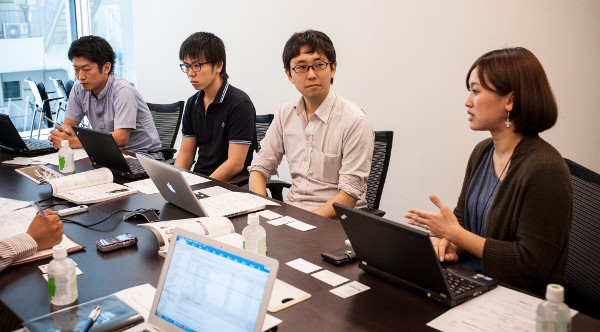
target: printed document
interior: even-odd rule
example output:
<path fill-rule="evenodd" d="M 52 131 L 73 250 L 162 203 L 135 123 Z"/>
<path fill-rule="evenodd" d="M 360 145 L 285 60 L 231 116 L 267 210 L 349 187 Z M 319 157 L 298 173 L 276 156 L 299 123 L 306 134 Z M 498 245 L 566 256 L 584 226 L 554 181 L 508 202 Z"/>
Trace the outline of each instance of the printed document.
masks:
<path fill-rule="evenodd" d="M 29 207 L 18 210 L 2 214 L 0 214 L 0 239 L 8 238 L 20 234 L 25 233 L 29 227 L 30 224 L 37 212 L 33 207 Z M 52 249 L 47 249 L 39 251 L 33 255 L 25 257 L 13 263 L 13 265 L 16 265 L 39 260 L 52 256 Z M 68 252 L 71 252 L 83 249 L 83 247 L 63 234 L 63 239 L 60 244 L 66 247 Z"/>
<path fill-rule="evenodd" d="M 430 327 L 443 331 L 499 331 L 535 331 L 535 322 L 537 306 L 544 300 L 505 287 L 499 286 L 499 287 L 466 302 L 449 310 L 427 324 Z M 575 315 L 577 311 L 571 309 L 571 316 Z"/>
<path fill-rule="evenodd" d="M 137 190 L 113 182 L 113 177 L 112 172 L 106 168 L 101 168 L 93 170 L 53 179 L 49 181 L 53 192 L 53 196 L 65 199 L 78 204 L 87 204 L 106 201 L 117 198 L 137 193 Z"/>
<path fill-rule="evenodd" d="M 260 196 L 249 193 L 239 192 L 231 192 L 229 193 L 223 194 L 200 199 L 200 202 L 209 216 L 230 216 L 264 209 L 266 206 L 271 205 L 278 206 L 280 205 Z"/>

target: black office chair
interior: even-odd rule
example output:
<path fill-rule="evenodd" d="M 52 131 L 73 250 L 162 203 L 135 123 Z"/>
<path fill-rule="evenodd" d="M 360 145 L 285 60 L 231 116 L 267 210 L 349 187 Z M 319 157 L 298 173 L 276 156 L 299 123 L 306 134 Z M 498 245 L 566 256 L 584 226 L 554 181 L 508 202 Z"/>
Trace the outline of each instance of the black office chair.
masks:
<path fill-rule="evenodd" d="M 184 100 L 169 104 L 159 104 L 147 103 L 154 120 L 155 125 L 162 143 L 162 147 L 150 149 L 147 152 L 152 153 L 162 152 L 165 162 L 173 164 L 174 162 L 173 156 L 178 151 L 174 147 L 181 123 L 184 107 Z"/>
<path fill-rule="evenodd" d="M 383 217 L 387 213 L 379 208 L 380 203 L 387 174 L 390 159 L 393 140 L 393 131 L 376 131 L 374 149 L 370 173 L 367 184 L 367 192 L 366 197 L 367 203 L 367 207 L 361 210 Z M 267 187 L 271 193 L 271 197 L 283 201 L 282 192 L 284 187 L 289 188 L 291 184 L 281 181 L 276 180 L 272 184 L 268 182 Z"/>
<path fill-rule="evenodd" d="M 381 217 L 385 216 L 385 211 L 379 210 L 380 203 L 386 178 L 390 160 L 393 140 L 393 131 L 376 131 L 375 134 L 374 150 L 372 160 L 367 186 L 366 201 L 367 199 L 367 207 L 362 210 L 372 213 Z"/>
<path fill-rule="evenodd" d="M 57 113 L 51 110 L 50 102 L 61 99 L 63 97 L 49 98 L 45 86 L 42 82 L 37 83 L 30 78 L 32 77 L 28 77 L 23 80 L 27 82 L 34 97 L 34 102 L 29 101 L 34 111 L 32 118 L 30 133 L 30 138 L 33 138 L 33 132 L 38 112 L 40 116 L 38 126 L 38 139 L 40 138 L 42 125 L 45 119 L 47 127 L 51 127 L 56 122 L 53 118 L 53 115 Z"/>
<path fill-rule="evenodd" d="M 568 281 L 568 288 L 566 296 L 566 302 L 570 307 L 590 316 L 600 319 L 600 240 L 600 175 L 570 160 L 565 159 L 571 173 L 573 189 L 573 210 L 569 242 L 568 260 L 566 270 L 566 277 Z"/>
<path fill-rule="evenodd" d="M 264 137 L 274 117 L 274 114 L 265 114 L 263 115 L 256 115 L 255 129 L 256 133 L 257 141 L 257 145 L 255 150 L 257 153 L 260 149 L 260 142 Z M 249 178 L 249 174 L 238 174 L 229 180 L 228 183 L 241 187 L 245 187 L 247 189 Z"/>

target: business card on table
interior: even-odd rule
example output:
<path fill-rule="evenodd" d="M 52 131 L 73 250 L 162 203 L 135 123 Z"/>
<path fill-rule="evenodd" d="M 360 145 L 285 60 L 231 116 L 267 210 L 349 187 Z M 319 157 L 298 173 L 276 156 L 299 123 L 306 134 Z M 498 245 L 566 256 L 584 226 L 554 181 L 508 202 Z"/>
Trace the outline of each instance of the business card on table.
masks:
<path fill-rule="evenodd" d="M 302 272 L 307 273 L 311 273 L 320 269 L 321 269 L 321 267 L 312 263 L 309 262 L 301 258 L 285 263 L 287 265 Z"/>
<path fill-rule="evenodd" d="M 295 221 L 285 224 L 288 226 L 297 229 L 301 231 L 308 231 L 315 228 L 317 227 L 303 222 L 301 221 Z"/>
<path fill-rule="evenodd" d="M 311 275 L 314 277 L 330 285 L 335 287 L 349 280 L 349 279 L 339 275 L 327 270 L 322 270 Z"/>
<path fill-rule="evenodd" d="M 362 284 L 357 281 L 353 281 L 351 282 L 331 290 L 329 291 L 336 295 L 343 298 L 347 298 L 370 289 L 371 288 L 367 286 Z"/>
<path fill-rule="evenodd" d="M 276 226 L 278 226 L 286 224 L 291 222 L 293 221 L 288 218 L 290 217 L 280 217 L 282 218 L 278 218 L 271 220 L 267 221 L 267 223 Z"/>
<path fill-rule="evenodd" d="M 257 213 L 257 214 L 269 220 L 271 220 L 282 217 L 281 215 L 272 211 L 268 210 L 263 210 L 258 212 Z"/>

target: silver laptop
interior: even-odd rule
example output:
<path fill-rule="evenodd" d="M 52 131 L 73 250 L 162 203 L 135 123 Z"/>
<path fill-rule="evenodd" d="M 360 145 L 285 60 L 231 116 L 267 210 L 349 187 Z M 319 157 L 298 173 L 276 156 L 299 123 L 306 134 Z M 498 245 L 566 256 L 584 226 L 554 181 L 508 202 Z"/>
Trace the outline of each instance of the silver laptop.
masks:
<path fill-rule="evenodd" d="M 203 217 L 208 216 L 216 216 L 213 210 L 213 215 L 209 214 L 202 204 L 201 196 L 194 193 L 180 170 L 168 164 L 145 157 L 137 153 L 136 156 L 147 173 L 158 189 L 165 200 L 197 216 Z M 267 200 L 262 200 L 266 203 L 258 202 L 260 203 L 252 202 L 246 204 L 242 201 L 237 202 L 230 207 L 232 208 L 222 212 L 219 216 L 231 217 L 265 209 Z M 247 195 L 242 193 L 232 193 L 222 195 Z M 227 196 L 231 199 L 233 197 Z"/>
<path fill-rule="evenodd" d="M 261 331 L 267 308 L 278 270 L 279 264 L 277 260 L 232 247 L 209 238 L 181 229 L 175 229 L 171 239 L 168 254 L 164 263 L 147 323 L 137 326 L 135 329 L 153 331 Z"/>

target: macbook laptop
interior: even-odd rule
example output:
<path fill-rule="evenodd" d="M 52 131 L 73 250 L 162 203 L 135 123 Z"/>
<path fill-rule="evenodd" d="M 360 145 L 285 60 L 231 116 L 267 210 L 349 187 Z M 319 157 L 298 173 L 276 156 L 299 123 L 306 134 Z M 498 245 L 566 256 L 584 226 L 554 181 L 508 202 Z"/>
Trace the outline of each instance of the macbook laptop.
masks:
<path fill-rule="evenodd" d="M 72 126 L 73 131 L 78 138 L 81 144 L 86 152 L 92 163 L 94 168 L 98 168 L 105 167 L 111 170 L 113 174 L 128 178 L 134 179 L 148 176 L 137 159 L 133 158 L 126 158 L 110 133 L 106 133 L 76 126 Z"/>
<path fill-rule="evenodd" d="M 24 154 L 36 154 L 50 152 L 54 152 L 55 150 L 48 140 L 26 139 L 22 138 L 8 115 L 4 114 L 0 114 L 0 132 L 0 147 L 4 150 L 16 152 Z"/>
<path fill-rule="evenodd" d="M 230 217 L 245 214 L 264 209 L 268 205 L 278 205 L 267 200 L 249 193 L 233 192 L 207 198 L 200 193 L 194 193 L 180 170 L 168 164 L 142 156 L 138 154 L 138 159 L 165 200 L 197 216 L 202 217 L 210 216 L 213 217 L 219 216 Z"/>
<path fill-rule="evenodd" d="M 226 245 L 215 240 L 181 229 L 175 229 L 170 241 L 170 247 L 162 269 L 154 299 L 147 322 L 136 327 L 141 331 L 261 331 L 267 308 L 278 270 L 279 264 L 277 260 Z"/>
<path fill-rule="evenodd" d="M 470 270 L 463 269 L 456 265 L 445 268 L 439 262 L 428 233 L 410 226 L 388 220 L 369 213 L 334 203 L 334 209 L 355 251 L 360 268 L 367 272 L 449 306 L 455 306 L 496 287 L 499 282 L 491 278 Z"/>

